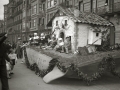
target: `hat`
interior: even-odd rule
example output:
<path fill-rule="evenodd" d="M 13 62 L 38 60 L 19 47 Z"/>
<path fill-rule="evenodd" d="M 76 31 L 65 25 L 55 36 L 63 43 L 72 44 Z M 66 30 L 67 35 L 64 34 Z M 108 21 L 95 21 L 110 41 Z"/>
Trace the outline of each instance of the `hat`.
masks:
<path fill-rule="evenodd" d="M 41 36 L 44 36 L 44 33 L 41 33 Z"/>
<path fill-rule="evenodd" d="M 57 39 L 60 41 L 63 39 L 61 38 Z"/>
<path fill-rule="evenodd" d="M 37 33 L 34 33 L 34 35 L 37 35 Z"/>
<path fill-rule="evenodd" d="M 7 33 L 0 33 L 0 37 L 2 37 Z"/>
<path fill-rule="evenodd" d="M 19 40 L 21 40 L 20 36 L 18 39 Z"/>

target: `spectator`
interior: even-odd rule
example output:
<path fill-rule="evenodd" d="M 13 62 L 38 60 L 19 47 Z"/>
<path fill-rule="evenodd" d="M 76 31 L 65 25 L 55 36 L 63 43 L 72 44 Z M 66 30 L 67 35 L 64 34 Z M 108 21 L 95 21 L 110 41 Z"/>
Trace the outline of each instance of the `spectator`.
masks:
<path fill-rule="evenodd" d="M 7 54 L 8 52 L 8 45 L 7 45 L 4 43 L 3 43 L 7 37 L 7 35 L 5 32 L 4 34 L 0 34 L 0 52 L 1 50 L 0 57 L 0 75 L 2 86 L 2 90 L 9 90 L 8 80 L 7 75 L 6 63 L 6 59 L 9 63 L 10 61 L 10 60 Z"/>
<path fill-rule="evenodd" d="M 22 44 L 21 39 L 18 39 L 18 41 L 16 47 L 16 51 L 15 51 L 17 55 L 18 60 L 19 59 L 22 58 L 22 50 L 21 46 Z"/>

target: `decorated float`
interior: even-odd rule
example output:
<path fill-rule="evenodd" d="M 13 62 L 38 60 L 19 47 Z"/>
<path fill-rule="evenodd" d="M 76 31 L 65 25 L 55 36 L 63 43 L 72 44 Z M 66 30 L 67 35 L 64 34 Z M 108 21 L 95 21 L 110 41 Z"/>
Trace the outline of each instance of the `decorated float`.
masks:
<path fill-rule="evenodd" d="M 54 16 L 47 25 L 52 25 L 52 33 L 58 41 L 60 37 L 64 42 L 66 37 L 70 37 L 70 46 L 69 53 L 63 53 L 56 51 L 53 49 L 49 49 L 48 47 L 43 49 L 38 46 L 27 46 L 25 49 L 25 61 L 28 68 L 35 71 L 35 73 L 43 78 L 44 82 L 49 83 L 54 80 L 62 77 L 75 78 L 82 80 L 87 82 L 88 86 L 90 82 L 97 80 L 101 77 L 108 72 L 109 72 L 120 79 L 120 45 L 118 44 L 115 45 L 114 42 L 113 36 L 114 34 L 112 29 L 110 28 L 115 26 L 101 17 L 92 13 L 88 13 L 82 12 L 74 8 L 66 8 L 59 6 L 59 9 Z"/>

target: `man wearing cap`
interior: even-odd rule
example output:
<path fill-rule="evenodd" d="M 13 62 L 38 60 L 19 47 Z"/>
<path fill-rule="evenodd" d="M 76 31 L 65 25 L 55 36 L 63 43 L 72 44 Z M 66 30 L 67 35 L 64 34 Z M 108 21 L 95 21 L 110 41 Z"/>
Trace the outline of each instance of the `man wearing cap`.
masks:
<path fill-rule="evenodd" d="M 6 59 L 9 63 L 10 61 L 10 60 L 7 54 L 8 50 L 8 45 L 7 45 L 4 43 L 3 43 L 7 37 L 7 34 L 6 33 L 2 33 L 1 35 L 0 33 L 0 53 L 1 51 L 0 56 L 0 77 L 2 85 L 2 90 L 9 90 L 8 81 L 7 74 L 6 65 L 6 61 L 5 61 Z"/>

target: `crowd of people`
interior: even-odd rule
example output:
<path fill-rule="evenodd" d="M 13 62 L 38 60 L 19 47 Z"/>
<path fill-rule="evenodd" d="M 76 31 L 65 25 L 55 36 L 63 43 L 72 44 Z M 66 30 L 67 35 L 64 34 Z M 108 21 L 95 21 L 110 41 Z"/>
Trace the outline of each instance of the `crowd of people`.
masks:
<path fill-rule="evenodd" d="M 67 36 L 64 41 L 64 38 L 60 37 L 61 38 L 56 38 L 56 36 L 54 35 L 46 35 L 43 33 L 42 32 L 40 37 L 36 34 L 38 33 L 34 33 L 34 35 L 30 35 L 29 40 L 29 45 L 33 45 L 40 46 L 40 49 L 54 49 L 56 51 L 60 51 L 58 52 L 65 53 L 63 52 L 68 53 L 69 53 L 69 51 L 71 48 L 71 40 L 70 36 Z"/>
<path fill-rule="evenodd" d="M 5 33 L 1 33 L 0 36 L 0 52 L 1 50 L 0 57 L 0 87 L 1 85 L 3 86 L 1 87 L 0 88 L 0 90 L 9 90 L 8 79 L 11 79 L 11 75 L 14 74 L 13 70 L 16 63 L 17 63 L 17 59 L 22 59 L 23 55 L 23 49 L 22 51 L 24 44 L 23 46 L 20 38 L 16 44 L 14 43 L 10 44 L 12 43 L 8 41 L 7 38 L 7 34 Z"/>

